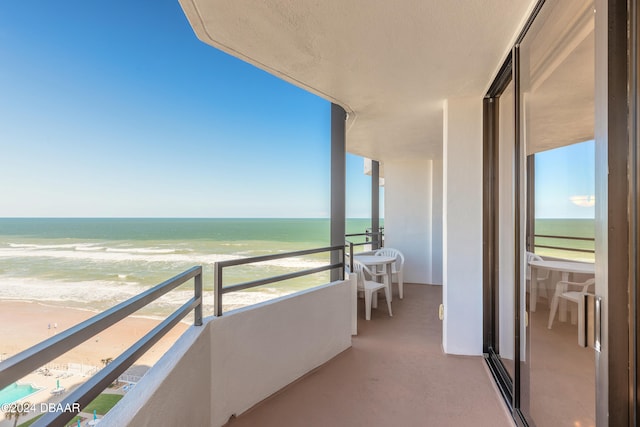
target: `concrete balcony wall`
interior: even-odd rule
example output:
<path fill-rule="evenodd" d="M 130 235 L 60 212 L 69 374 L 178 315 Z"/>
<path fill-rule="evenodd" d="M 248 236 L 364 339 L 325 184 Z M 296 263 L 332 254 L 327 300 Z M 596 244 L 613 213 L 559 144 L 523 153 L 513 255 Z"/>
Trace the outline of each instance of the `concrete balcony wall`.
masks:
<path fill-rule="evenodd" d="M 211 406 L 213 427 L 223 425 L 233 414 L 238 415 L 315 368 L 321 365 L 351 346 L 352 298 L 352 282 L 344 281 L 316 288 L 256 306 L 239 310 L 215 320 L 211 325 L 212 383 L 212 395 Z"/>
<path fill-rule="evenodd" d="M 209 317 L 202 327 L 190 327 L 145 376 L 124 397 L 99 423 L 103 426 L 176 426 L 180 425 L 191 426 L 211 426 L 211 414 L 209 408 L 211 400 L 211 366 L 210 362 L 211 342 L 210 325 L 213 319 Z"/>
<path fill-rule="evenodd" d="M 349 280 L 336 282 L 228 313 L 218 318 L 208 318 L 203 328 L 191 328 L 142 380 L 102 421 L 103 426 L 148 426 L 171 425 L 222 426 L 233 415 L 239 415 L 269 396 L 337 355 L 351 346 L 353 303 L 353 284 Z"/>

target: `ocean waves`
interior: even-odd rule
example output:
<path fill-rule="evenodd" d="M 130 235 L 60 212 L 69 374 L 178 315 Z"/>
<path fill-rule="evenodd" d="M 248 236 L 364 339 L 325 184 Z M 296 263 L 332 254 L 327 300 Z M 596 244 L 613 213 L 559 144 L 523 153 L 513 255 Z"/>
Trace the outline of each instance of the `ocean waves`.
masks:
<path fill-rule="evenodd" d="M 3 300 L 29 301 L 100 312 L 135 296 L 148 289 L 148 286 L 133 282 L 103 281 L 77 282 L 52 281 L 30 278 L 19 279 L 0 277 L 0 294 Z M 224 296 L 224 309 L 229 310 L 266 301 L 295 292 L 295 289 L 283 289 L 274 287 L 255 290 L 229 293 Z M 137 314 L 155 317 L 163 317 L 176 310 L 194 295 L 193 289 L 183 289 L 179 288 L 164 295 Z M 214 291 L 204 291 L 203 296 L 203 310 L 205 315 L 213 315 L 214 299 Z"/>
<path fill-rule="evenodd" d="M 216 262 L 243 258 L 247 255 L 211 253 L 196 253 L 193 249 L 175 248 L 120 246 L 107 246 L 103 243 L 73 243 L 52 245 L 48 244 L 28 244 L 10 243 L 5 247 L 0 247 L 0 258 L 44 258 L 90 262 L 106 262 L 110 263 L 133 262 L 162 263 L 175 263 L 198 265 L 210 265 Z M 314 268 L 325 264 L 324 262 L 302 258 L 286 258 L 254 264 L 288 268 Z"/>
<path fill-rule="evenodd" d="M 6 243 L 0 242 L 0 298 L 7 300 L 19 300 L 99 311 L 105 310 L 154 286 L 195 265 L 203 265 L 203 277 L 205 313 L 212 314 L 213 304 L 213 263 L 221 261 L 230 260 L 268 253 L 262 246 L 248 251 L 245 244 L 227 245 L 210 242 L 189 244 L 168 242 L 154 242 L 150 245 L 144 242 L 128 241 L 24 242 L 15 241 Z M 225 285 L 275 276 L 294 271 L 319 267 L 329 262 L 317 258 L 307 257 L 295 257 L 231 267 L 224 269 Z M 246 291 L 227 294 L 224 298 L 225 310 L 236 308 L 264 301 L 322 283 L 322 279 L 316 275 Z M 189 282 L 160 298 L 141 313 L 150 316 L 163 316 L 173 311 L 193 296 L 193 282 Z M 242 253 L 218 253 L 221 246 L 235 249 Z M 274 245 L 273 253 L 282 253 L 282 249 Z"/>
<path fill-rule="evenodd" d="M 0 277 L 0 294 L 4 300 L 32 300 L 46 302 L 73 302 L 89 307 L 91 303 L 116 303 L 143 292 L 147 287 L 135 282 L 107 281 L 102 280 L 69 282 L 56 280 L 45 280 L 37 278 L 22 278 Z"/>
<path fill-rule="evenodd" d="M 289 252 L 325 246 L 329 229 L 327 220 L 245 219 L 70 219 L 0 219 L 0 299 L 32 301 L 47 304 L 102 311 L 138 294 L 196 265 L 203 266 L 203 294 L 206 314 L 213 306 L 213 288 L 214 266 L 216 262 Z M 330 256 L 326 253 L 235 266 L 223 269 L 225 286 L 272 277 L 328 265 Z M 241 292 L 225 294 L 223 303 L 226 309 L 241 307 L 325 283 L 330 279 L 328 271 L 279 282 Z M 162 297 L 140 313 L 145 316 L 163 316 L 179 307 L 193 295 L 193 280 Z"/>

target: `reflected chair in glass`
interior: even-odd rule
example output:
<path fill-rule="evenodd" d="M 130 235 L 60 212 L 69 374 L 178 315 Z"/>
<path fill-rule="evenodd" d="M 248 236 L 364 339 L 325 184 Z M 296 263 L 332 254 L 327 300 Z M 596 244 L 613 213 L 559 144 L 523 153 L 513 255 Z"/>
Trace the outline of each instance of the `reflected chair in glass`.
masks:
<path fill-rule="evenodd" d="M 538 289 L 535 291 L 543 290 L 545 298 L 548 298 L 546 283 L 549 278 L 550 273 L 549 270 L 539 269 L 537 272 L 537 283 Z M 543 258 L 531 252 L 526 252 L 527 260 L 526 279 L 527 283 L 531 283 L 531 268 L 529 264 L 532 261 L 543 261 Z M 537 304 L 537 296 L 535 299 L 531 299 L 530 304 L 530 308 L 531 312 L 535 312 Z M 532 292 L 532 294 L 539 295 L 539 292 Z"/>
<path fill-rule="evenodd" d="M 580 345 L 584 345 L 583 341 L 585 333 L 584 296 L 589 294 L 593 295 L 595 288 L 595 279 L 591 278 L 584 282 L 578 283 L 579 282 L 559 281 L 556 285 L 556 289 L 552 300 L 548 323 L 548 329 L 552 329 L 553 322 L 561 300 L 571 301 L 577 304 L 577 311 L 574 305 L 571 311 L 572 324 L 577 322 L 578 328 L 578 341 Z"/>

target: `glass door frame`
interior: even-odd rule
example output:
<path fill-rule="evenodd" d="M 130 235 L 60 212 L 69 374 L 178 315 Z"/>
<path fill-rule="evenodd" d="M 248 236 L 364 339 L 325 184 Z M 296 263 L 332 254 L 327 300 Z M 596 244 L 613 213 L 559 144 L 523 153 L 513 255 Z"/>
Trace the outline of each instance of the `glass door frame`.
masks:
<path fill-rule="evenodd" d="M 636 0 L 629 2 L 629 32 L 631 39 L 629 43 L 629 117 L 630 121 L 629 132 L 629 142 L 631 162 L 630 181 L 630 193 L 635 194 L 636 198 L 631 197 L 632 203 L 630 210 L 631 217 L 630 226 L 630 261 L 630 291 L 632 303 L 630 320 L 635 321 L 629 335 L 630 384 L 631 402 L 629 414 L 630 421 L 636 425 L 640 424 L 640 399 L 638 388 L 640 377 L 640 354 L 638 350 L 640 325 L 640 266 L 640 208 L 637 196 L 640 192 L 640 53 L 640 3 Z"/>
<path fill-rule="evenodd" d="M 503 396 L 511 412 L 516 406 L 514 400 L 514 381 L 520 378 L 517 374 L 519 361 L 518 355 L 514 353 L 514 379 L 510 377 L 499 356 L 499 285 L 499 218 L 495 213 L 499 211 L 499 113 L 500 97 L 512 80 L 513 67 L 511 54 L 503 64 L 489 91 L 483 100 L 483 264 L 483 297 L 484 305 L 483 328 L 484 333 L 483 346 L 484 357 Z M 520 348 L 517 341 L 515 347 Z"/>
<path fill-rule="evenodd" d="M 512 49 L 492 83 L 483 100 L 483 276 L 483 329 L 484 333 L 483 344 L 484 358 L 495 381 L 515 421 L 518 426 L 529 426 L 521 407 L 521 327 L 522 320 L 521 311 L 521 263 L 524 245 L 521 236 L 521 193 L 520 178 L 522 173 L 521 162 L 517 161 L 523 153 L 520 135 L 519 56 L 518 49 L 527 32 L 544 4 L 544 0 L 539 0 L 527 20 Z M 499 137 L 499 98 L 512 81 L 514 85 L 514 136 L 514 186 L 513 199 L 515 203 L 514 218 L 514 249 L 515 255 L 514 276 L 514 316 L 514 379 L 510 378 L 496 351 L 499 347 L 498 333 L 499 319 L 497 307 L 499 303 L 499 238 L 498 233 L 499 179 L 498 173 L 499 163 L 498 151 Z"/>

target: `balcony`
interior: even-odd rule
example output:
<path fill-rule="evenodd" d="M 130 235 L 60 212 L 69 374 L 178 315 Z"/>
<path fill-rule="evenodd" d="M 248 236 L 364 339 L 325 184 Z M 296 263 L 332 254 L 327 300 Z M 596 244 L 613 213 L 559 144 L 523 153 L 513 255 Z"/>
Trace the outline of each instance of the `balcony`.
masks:
<path fill-rule="evenodd" d="M 348 299 L 351 289 L 348 282 L 341 282 L 248 309 L 229 314 L 205 323 L 204 334 L 192 328 L 156 368 L 105 417 L 105 425 L 151 425 L 169 419 L 187 425 L 218 425 L 241 426 L 302 425 L 306 426 L 347 425 L 464 425 L 511 426 L 512 422 L 491 380 L 482 358 L 446 355 L 442 350 L 442 325 L 437 316 L 437 309 L 442 299 L 441 287 L 411 284 L 405 285 L 405 299 L 393 298 L 394 317 L 388 317 L 385 303 L 373 311 L 371 322 L 363 319 L 363 301 L 359 299 L 358 334 L 351 339 L 352 346 L 338 352 L 331 359 L 282 389 L 274 388 L 261 399 L 240 411 L 231 408 L 238 399 L 232 394 L 255 395 L 258 388 L 264 392 L 265 381 L 275 385 L 279 370 L 288 370 L 293 363 L 285 362 L 283 358 L 305 359 L 318 352 L 307 346 L 339 348 L 349 333 L 351 315 L 339 314 L 351 304 L 334 304 L 339 298 Z M 310 330 L 306 337 L 296 336 L 295 328 L 308 328 L 319 319 L 304 320 L 305 314 L 311 312 L 310 307 L 319 308 L 323 327 Z M 273 316 L 275 312 L 287 319 L 279 324 L 263 325 L 256 316 Z M 321 343 L 338 324 L 343 326 L 337 337 L 338 347 Z M 282 325 L 291 329 L 281 333 L 276 328 Z M 225 363 L 223 372 L 216 372 L 221 362 Z M 299 322 L 289 322 L 294 315 L 299 317 Z M 238 373 L 225 376 L 227 369 Z M 234 329 L 225 332 L 227 326 Z"/>
<path fill-rule="evenodd" d="M 327 363 L 227 424 L 232 427 L 253 426 L 325 426 L 356 425 L 383 426 L 398 425 L 411 426 L 433 425 L 446 426 L 464 425 L 511 426 L 512 422 L 492 384 L 482 358 L 446 355 L 442 350 L 441 322 L 437 318 L 438 306 L 441 301 L 441 287 L 409 284 L 405 286 L 405 299 L 393 298 L 394 317 L 387 316 L 386 304 L 379 304 L 379 308 L 373 312 L 371 321 L 364 321 L 361 299 L 359 310 L 358 336 L 353 337 L 351 347 Z"/>

